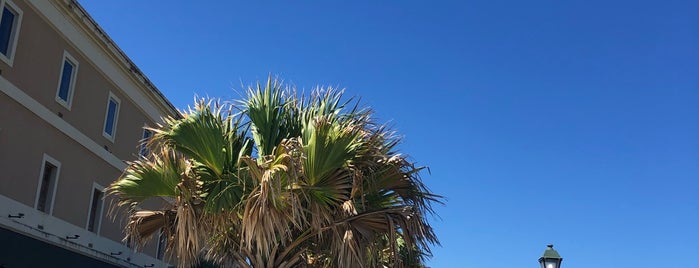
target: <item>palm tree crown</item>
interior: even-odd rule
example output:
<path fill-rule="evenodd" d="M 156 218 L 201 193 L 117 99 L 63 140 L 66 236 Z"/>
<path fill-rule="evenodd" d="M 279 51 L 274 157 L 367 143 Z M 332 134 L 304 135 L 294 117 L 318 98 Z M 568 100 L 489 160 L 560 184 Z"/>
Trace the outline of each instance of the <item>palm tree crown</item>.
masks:
<path fill-rule="evenodd" d="M 127 208 L 130 216 L 126 231 L 127 237 L 142 244 L 161 230 L 168 238 L 168 251 L 179 260 L 180 266 L 189 267 L 202 258 L 231 267 L 418 267 L 430 253 L 430 246 L 439 243 L 425 216 L 433 213 L 431 204 L 441 202 L 441 197 L 428 191 L 418 175 L 421 169 L 395 151 L 400 139 L 384 126 L 375 123 L 370 109 L 360 107 L 356 100 L 342 101 L 342 92 L 332 89 L 318 89 L 309 96 L 301 95 L 272 77 L 265 83 L 249 87 L 246 100 L 230 103 L 201 99 L 180 118 L 166 118 L 163 124 L 150 129 L 155 133 L 147 143 L 152 152 L 149 156 L 130 163 L 123 176 L 108 188 L 109 193 L 117 197 L 115 208 Z M 152 197 L 164 197 L 171 204 L 159 210 L 141 210 L 139 204 Z"/>

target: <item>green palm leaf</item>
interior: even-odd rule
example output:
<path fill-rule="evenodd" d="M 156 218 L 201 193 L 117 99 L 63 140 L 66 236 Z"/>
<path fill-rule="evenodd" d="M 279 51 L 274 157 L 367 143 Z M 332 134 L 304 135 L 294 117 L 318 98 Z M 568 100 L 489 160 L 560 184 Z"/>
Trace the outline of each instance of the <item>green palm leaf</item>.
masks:
<path fill-rule="evenodd" d="M 240 152 L 231 152 L 227 150 L 229 132 L 232 129 L 227 129 L 221 113 L 222 106 L 212 107 L 212 101 L 199 100 L 193 109 L 189 113 L 185 113 L 181 119 L 168 119 L 165 125 L 158 129 L 154 129 L 155 133 L 153 137 L 153 142 L 168 146 L 196 162 L 198 168 L 208 171 L 212 177 L 219 176 L 222 174 L 230 158 L 231 153 L 236 154 Z"/>
<path fill-rule="evenodd" d="M 111 194 L 116 194 L 119 198 L 119 204 L 128 205 L 135 203 L 141 202 L 148 198 L 157 197 L 176 197 L 178 193 L 177 185 L 186 169 L 187 163 L 181 159 L 177 157 L 175 153 L 166 149 L 162 149 L 160 153 L 155 155 L 153 159 L 148 161 L 145 160 L 141 161 L 130 162 L 123 176 L 108 187 L 107 192 Z"/>
<path fill-rule="evenodd" d="M 248 99 L 245 103 L 245 113 L 249 118 L 251 123 L 251 132 L 259 155 L 267 155 L 271 154 L 277 144 L 279 144 L 283 139 L 288 137 L 286 131 L 287 127 L 284 113 L 286 102 L 283 98 L 284 91 L 279 80 L 273 79 L 270 75 L 264 88 L 258 81 L 255 88 L 250 87 L 248 90 Z"/>
<path fill-rule="evenodd" d="M 171 207 L 148 211 L 132 211 L 127 234 L 144 240 L 160 227 L 170 231 L 170 251 L 177 253 L 180 267 L 195 264 L 200 255 L 221 265 L 248 267 L 418 267 L 430 253 L 430 246 L 439 243 L 425 216 L 433 213 L 431 204 L 441 202 L 441 197 L 429 192 L 419 175 L 423 170 L 396 152 L 400 139 L 384 126 L 375 124 L 371 109 L 361 107 L 354 99 L 343 100 L 343 92 L 330 88 L 318 88 L 308 96 L 296 92 L 270 76 L 264 84 L 259 83 L 248 88 L 246 100 L 224 104 L 210 100 L 200 100 L 180 118 L 169 118 L 153 130 L 155 135 L 148 145 L 153 153 L 149 158 L 131 162 L 124 175 L 107 189 L 119 198 L 118 206 L 134 207 L 150 197 L 172 197 Z"/>

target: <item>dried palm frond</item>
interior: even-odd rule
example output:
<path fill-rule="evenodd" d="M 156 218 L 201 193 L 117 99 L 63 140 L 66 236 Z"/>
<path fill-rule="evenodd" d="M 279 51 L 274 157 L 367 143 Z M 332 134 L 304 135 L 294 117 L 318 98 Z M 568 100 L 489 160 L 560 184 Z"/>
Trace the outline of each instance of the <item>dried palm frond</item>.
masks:
<path fill-rule="evenodd" d="M 442 199 L 428 190 L 419 175 L 422 170 L 396 151 L 401 139 L 386 127 L 375 123 L 371 109 L 363 108 L 352 99 L 343 101 L 343 91 L 330 88 L 318 88 L 308 96 L 301 94 L 270 77 L 265 84 L 259 83 L 248 88 L 246 100 L 230 103 L 201 99 L 180 118 L 166 118 L 162 124 L 150 129 L 156 134 L 147 144 L 152 155 L 130 163 L 123 176 L 109 187 L 108 192 L 118 198 L 114 208 L 129 208 L 130 218 L 126 236 L 142 243 L 159 230 L 164 230 L 168 238 L 168 252 L 175 254 L 180 266 L 189 268 L 201 257 L 227 267 L 407 267 L 419 265 L 438 241 L 425 216 L 434 213 L 431 206 Z M 164 196 L 172 201 L 169 207 L 158 210 L 135 210 L 145 199 Z"/>

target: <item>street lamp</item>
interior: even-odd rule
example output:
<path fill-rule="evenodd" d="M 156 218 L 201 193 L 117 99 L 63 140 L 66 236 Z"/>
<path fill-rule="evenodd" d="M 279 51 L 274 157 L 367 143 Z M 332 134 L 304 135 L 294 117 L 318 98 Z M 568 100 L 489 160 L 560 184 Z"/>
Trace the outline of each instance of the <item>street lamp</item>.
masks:
<path fill-rule="evenodd" d="M 544 252 L 542 257 L 540 257 L 538 261 L 541 265 L 541 268 L 560 268 L 563 259 L 562 258 L 558 253 L 557 251 L 553 249 L 553 245 L 549 244 Z"/>

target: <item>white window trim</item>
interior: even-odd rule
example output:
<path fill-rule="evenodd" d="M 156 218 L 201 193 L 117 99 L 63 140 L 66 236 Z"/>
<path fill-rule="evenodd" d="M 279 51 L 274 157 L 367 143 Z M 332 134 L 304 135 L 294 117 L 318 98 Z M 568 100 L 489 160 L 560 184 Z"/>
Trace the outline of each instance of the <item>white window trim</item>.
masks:
<path fill-rule="evenodd" d="M 146 147 L 144 143 L 145 139 L 143 137 L 144 137 L 146 132 L 150 132 L 151 134 L 152 135 L 148 138 L 151 139 L 154 133 L 153 131 L 147 129 L 149 126 L 146 124 L 144 124 L 143 129 L 142 136 L 141 135 L 142 139 L 140 140 L 139 141 L 139 146 L 138 155 L 143 157 L 147 157 L 147 154 L 145 155 L 142 154 L 145 149 L 147 149 L 144 147 Z"/>
<path fill-rule="evenodd" d="M 10 43 L 8 46 L 9 57 L 1 53 L 0 54 L 0 60 L 4 61 L 7 64 L 11 67 L 13 66 L 14 59 L 16 52 L 17 44 L 19 37 L 19 33 L 21 28 L 21 24 L 23 16 L 23 11 L 13 2 L 9 0 L 0 0 L 0 13 L 6 5 L 11 9 L 16 12 L 16 25 L 13 25 L 13 29 L 10 38 Z"/>
<path fill-rule="evenodd" d="M 56 93 L 55 100 L 69 111 L 71 110 L 73 96 L 75 91 L 75 85 L 77 81 L 77 75 L 79 66 L 79 62 L 71 55 L 65 50 L 60 64 L 60 71 L 59 75 L 57 88 Z M 73 64 L 73 71 L 71 75 L 69 89 L 68 87 L 68 91 L 67 101 L 65 101 L 59 97 L 60 90 L 64 69 L 64 64 L 66 60 Z"/>
<path fill-rule="evenodd" d="M 35 203 L 34 208 L 38 210 L 38 206 L 39 198 L 41 190 L 41 186 L 44 175 L 46 162 L 48 162 L 56 167 L 56 174 L 53 188 L 53 192 L 51 193 L 51 197 L 50 204 L 47 215 L 52 215 L 53 212 L 55 199 L 58 186 L 58 182 L 60 175 L 61 164 L 59 161 L 44 153 L 41 164 L 41 169 L 38 181 L 36 193 L 35 198 Z M 38 212 L 45 213 L 40 211 Z"/>
<path fill-rule="evenodd" d="M 76 142 L 100 159 L 101 159 L 119 171 L 125 170 L 127 166 L 123 161 L 103 148 L 103 144 L 98 144 L 98 142 L 87 136 L 81 131 L 76 128 L 59 117 L 54 111 L 50 110 L 14 85 L 5 78 L 0 75 L 0 92 L 8 96 L 19 104 L 27 109 L 44 122 L 51 126 L 56 130 L 70 138 L 72 141 Z"/>
<path fill-rule="evenodd" d="M 100 185 L 93 181 L 93 185 L 90 192 L 90 199 L 88 209 L 87 218 L 85 226 L 86 231 L 87 230 L 90 223 L 90 219 L 92 210 L 92 206 L 94 197 L 94 190 L 98 190 L 102 192 L 103 199 L 105 195 L 104 192 L 105 187 Z M 101 224 L 103 214 L 104 215 L 103 211 L 104 207 L 104 198 L 102 202 L 101 202 L 99 210 L 100 214 L 96 219 L 95 226 L 93 232 L 98 235 L 100 234 Z"/>
<path fill-rule="evenodd" d="M 113 143 L 114 143 L 117 130 L 119 114 L 121 107 L 121 102 L 119 98 L 117 97 L 110 91 L 109 94 L 109 98 L 108 96 L 107 103 L 105 113 L 104 122 L 103 126 L 102 131 L 103 136 Z M 107 133 L 106 132 L 107 120 L 109 109 L 109 104 L 112 99 L 116 101 L 117 104 L 117 108 L 115 112 L 115 116 L 113 124 L 112 133 L 111 135 Z"/>

